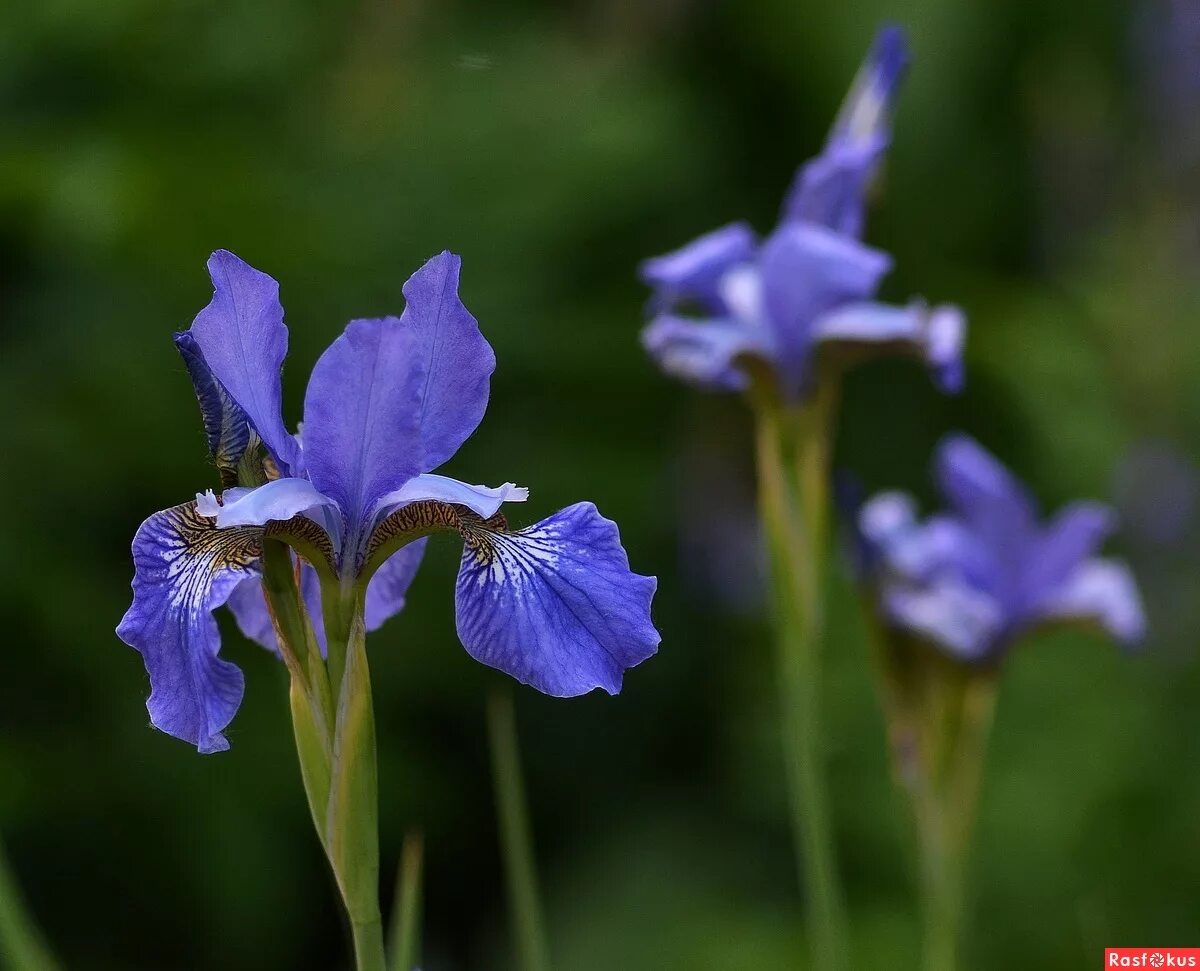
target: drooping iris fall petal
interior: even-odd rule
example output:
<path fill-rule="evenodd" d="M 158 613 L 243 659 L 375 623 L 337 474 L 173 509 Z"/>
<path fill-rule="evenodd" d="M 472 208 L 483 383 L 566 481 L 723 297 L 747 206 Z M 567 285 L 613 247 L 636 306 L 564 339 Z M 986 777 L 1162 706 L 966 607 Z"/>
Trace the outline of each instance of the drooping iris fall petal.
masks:
<path fill-rule="evenodd" d="M 219 657 L 220 635 L 212 612 L 225 603 L 240 582 L 255 573 L 261 550 L 260 531 L 249 529 L 218 529 L 213 521 L 199 515 L 191 502 L 153 514 L 139 527 L 132 545 L 135 569 L 133 602 L 117 629 L 118 636 L 141 653 L 152 686 L 147 706 L 154 727 L 195 745 L 202 754 L 229 748 L 223 732 L 241 703 L 244 683 L 240 669 Z"/>
<path fill-rule="evenodd" d="M 632 573 L 615 524 L 601 516 L 592 503 L 577 503 L 534 525 L 512 533 L 490 531 L 482 527 L 468 532 L 456 587 L 456 604 L 458 636 L 472 657 L 552 696 L 567 697 L 584 694 L 598 687 L 614 695 L 620 690 L 624 671 L 656 653 L 660 637 L 650 620 L 650 606 L 657 579 Z"/>

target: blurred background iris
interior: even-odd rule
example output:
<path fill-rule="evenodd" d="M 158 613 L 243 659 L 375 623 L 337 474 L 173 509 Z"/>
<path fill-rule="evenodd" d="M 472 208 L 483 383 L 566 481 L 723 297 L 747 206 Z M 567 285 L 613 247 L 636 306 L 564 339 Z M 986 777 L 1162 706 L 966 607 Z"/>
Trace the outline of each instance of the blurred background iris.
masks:
<path fill-rule="evenodd" d="M 878 362 L 850 378 L 836 461 L 873 490 L 899 486 L 927 497 L 931 445 L 950 427 L 966 428 L 1033 485 L 1048 507 L 1077 494 L 1116 501 L 1126 524 L 1117 546 L 1143 581 L 1152 635 L 1134 659 L 1083 633 L 1043 636 L 1010 660 L 983 790 L 965 966 L 1093 968 L 1107 946 L 1200 941 L 1200 722 L 1197 718 L 1200 540 L 1194 518 L 1200 433 L 1200 13 L 1190 1 L 798 3 L 793 0 L 576 0 L 570 3 L 397 0 L 231 3 L 53 0 L 0 8 L 0 620 L 0 827 L 41 921 L 71 969 L 329 969 L 344 953 L 337 902 L 306 814 L 286 712 L 284 668 L 223 621 L 226 653 L 247 671 L 248 691 L 224 755 L 203 758 L 146 725 L 144 671 L 112 631 L 129 600 L 129 538 L 143 516 L 215 484 L 189 380 L 170 340 L 210 298 L 204 259 L 224 246 L 279 279 L 292 335 L 284 414 L 294 423 L 307 369 L 349 318 L 399 311 L 401 282 L 442 247 L 463 254 L 462 294 L 499 356 L 487 422 L 446 471 L 471 482 L 526 476 L 530 521 L 583 497 L 617 520 L 635 569 L 660 575 L 661 654 L 628 675 L 623 695 L 566 702 L 518 691 L 518 715 L 556 964 L 565 970 L 795 968 L 805 953 L 784 805 L 770 651 L 759 598 L 747 418 L 735 400 L 691 393 L 659 375 L 637 346 L 644 297 L 635 264 L 738 217 L 769 228 L 795 166 L 814 153 L 879 21 L 903 20 L 915 55 L 866 239 L 897 258 L 883 296 L 899 301 L 919 292 L 962 304 L 970 319 L 967 392 L 945 400 L 913 362 Z M 427 854 L 426 971 L 511 966 L 481 703 L 494 680 L 457 645 L 450 592 L 458 546 L 434 542 L 403 614 L 371 639 L 380 737 L 383 857 L 394 862 L 406 828 L 424 828 Z M 855 593 L 835 570 L 828 655 L 834 796 L 859 967 L 916 967 L 917 927 L 902 809 L 890 787 Z"/>

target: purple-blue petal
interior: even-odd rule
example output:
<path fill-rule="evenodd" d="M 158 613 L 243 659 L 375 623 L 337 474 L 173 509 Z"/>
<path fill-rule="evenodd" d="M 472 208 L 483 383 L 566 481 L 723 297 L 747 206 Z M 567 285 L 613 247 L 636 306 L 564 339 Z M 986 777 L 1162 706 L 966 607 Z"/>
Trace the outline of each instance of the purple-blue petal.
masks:
<path fill-rule="evenodd" d="M 280 653 L 276 633 L 267 607 L 260 577 L 254 576 L 243 580 L 235 589 L 226 604 L 232 613 L 242 634 L 277 655 Z M 307 563 L 301 562 L 301 593 L 322 657 L 326 655 L 326 642 L 321 604 L 320 580 L 315 570 Z"/>
<path fill-rule="evenodd" d="M 864 301 L 874 294 L 882 278 L 892 266 L 890 257 L 849 237 L 811 223 L 789 223 L 778 228 L 763 245 L 760 256 L 762 296 L 766 319 L 779 357 L 778 364 L 786 384 L 797 391 L 805 379 L 817 318 L 843 303 Z"/>
<path fill-rule="evenodd" d="M 345 518 L 347 542 L 357 542 L 378 500 L 426 469 L 420 422 L 420 405 L 427 375 L 415 331 L 394 317 L 353 321 L 320 357 L 311 376 L 305 399 L 304 445 L 307 473 L 316 489 L 336 502 Z"/>
<path fill-rule="evenodd" d="M 390 556 L 379 568 L 369 582 L 365 599 L 365 623 L 367 630 L 372 631 L 377 629 L 393 616 L 401 612 L 405 605 L 407 592 L 420 566 L 427 543 L 427 538 L 421 538 L 402 547 Z"/>
<path fill-rule="evenodd" d="M 823 343 L 838 343 L 850 345 L 888 345 L 903 348 L 928 364 L 940 389 L 948 393 L 960 391 L 964 377 L 961 357 L 965 333 L 965 318 L 958 308 L 946 306 L 931 309 L 919 300 L 903 307 L 867 301 L 841 305 L 821 316 L 814 326 L 814 339 Z"/>
<path fill-rule="evenodd" d="M 720 293 L 720 279 L 730 268 L 753 260 L 757 244 L 756 235 L 747 223 L 737 222 L 708 233 L 672 253 L 645 260 L 639 268 L 640 278 L 655 290 L 651 308 L 656 312 L 669 309 L 682 300 L 693 301 L 708 312 L 721 313 L 725 310 Z"/>
<path fill-rule="evenodd" d="M 623 672 L 654 654 L 661 639 L 649 615 L 656 579 L 632 573 L 615 524 L 601 516 L 592 503 L 578 503 L 528 528 L 511 533 L 476 528 L 465 546 L 456 589 L 457 627 L 461 642 L 474 658 L 554 697 L 578 696 L 599 687 L 614 695 L 620 690 Z"/>
<path fill-rule="evenodd" d="M 484 519 L 489 518 L 496 513 L 504 502 L 522 502 L 528 499 L 528 489 L 511 483 L 506 483 L 499 487 L 473 485 L 442 475 L 427 473 L 416 477 L 380 499 L 375 515 L 376 523 L 401 506 L 421 500 L 433 500 L 465 506 Z"/>
<path fill-rule="evenodd" d="M 273 622 L 266 604 L 260 575 L 253 575 L 245 578 L 236 586 L 226 601 L 226 605 L 234 617 L 238 627 L 243 636 L 276 654 L 280 653 Z"/>
<path fill-rule="evenodd" d="M 705 389 L 724 391 L 742 391 L 748 384 L 747 376 L 736 364 L 736 358 L 745 353 L 764 355 L 766 351 L 757 336 L 740 322 L 729 319 L 716 319 L 700 321 L 665 314 L 657 317 L 642 330 L 642 345 L 665 373 Z"/>
<path fill-rule="evenodd" d="M 1109 507 L 1101 503 L 1081 501 L 1071 504 L 1058 513 L 1050 523 L 1043 528 L 1034 543 L 1023 578 L 1023 607 L 1032 608 L 1042 601 L 1054 596 L 1055 592 L 1085 561 L 1093 556 L 1115 528 L 1115 516 Z"/>
<path fill-rule="evenodd" d="M 225 750 L 229 745 L 222 733 L 240 706 L 245 682 L 239 668 L 219 658 L 220 636 L 212 611 L 226 602 L 239 583 L 255 573 L 261 549 L 257 529 L 218 530 L 212 521 L 199 515 L 191 502 L 152 514 L 137 530 L 132 547 L 135 569 L 133 602 L 117 629 L 118 637 L 141 653 L 152 686 L 147 706 L 153 726 L 195 745 L 202 754 Z"/>
<path fill-rule="evenodd" d="M 934 643 L 952 655 L 965 660 L 978 660 L 984 658 L 995 648 L 1003 631 L 1006 618 L 1003 605 L 988 595 L 955 577 L 949 576 L 940 578 L 926 585 L 886 585 L 883 592 L 883 609 L 891 622 Z"/>
<path fill-rule="evenodd" d="M 963 434 L 951 434 L 939 443 L 935 460 L 935 476 L 940 490 L 953 510 L 977 535 L 998 561 L 1009 565 L 1012 570 L 1019 571 L 1036 536 L 1036 505 L 1027 490 L 1003 465 L 971 438 Z"/>
<path fill-rule="evenodd" d="M 1038 619 L 1059 620 L 1081 620 L 1096 623 L 1126 645 L 1134 645 L 1144 637 L 1146 625 L 1141 599 L 1136 581 L 1126 564 L 1116 560 L 1093 558 L 1079 565 L 1067 580 L 1059 586 L 1054 596 L 1041 604 Z"/>
<path fill-rule="evenodd" d="M 395 552 L 376 572 L 369 582 L 365 599 L 365 624 L 368 631 L 374 631 L 404 609 L 406 593 L 419 568 L 428 540 L 422 537 Z M 260 578 L 252 577 L 240 583 L 227 602 L 243 635 L 275 653 L 279 653 L 277 637 L 266 605 Z M 322 657 L 327 654 L 319 576 L 314 569 L 306 563 L 301 563 L 301 591 Z"/>
<path fill-rule="evenodd" d="M 209 259 L 208 268 L 215 291 L 211 302 L 198 314 L 189 330 L 215 378 L 241 408 L 280 467 L 284 472 L 295 472 L 299 453 L 297 444 L 284 425 L 281 410 L 281 373 L 288 346 L 288 335 L 276 280 L 253 268 L 228 251 L 218 250 Z"/>
<path fill-rule="evenodd" d="M 422 361 L 425 377 L 419 405 L 419 421 L 425 455 L 423 471 L 433 470 L 453 456 L 479 424 L 487 407 L 490 377 L 495 369 L 496 359 L 491 347 L 481 333 L 476 320 L 460 300 L 458 293 L 461 258 L 444 251 L 431 259 L 406 282 L 403 288 L 406 304 L 400 322 L 416 336 L 415 352 Z"/>
<path fill-rule="evenodd" d="M 301 478 L 281 478 L 253 488 L 237 488 L 225 491 L 222 504 L 218 505 L 211 491 L 197 496 L 198 505 L 203 514 L 215 517 L 218 528 L 249 525 L 263 525 L 272 521 L 285 521 L 303 513 L 334 506 L 333 500 L 319 492 L 309 480 Z"/>
<path fill-rule="evenodd" d="M 939 305 L 930 310 L 926 326 L 925 345 L 925 359 L 932 372 L 935 382 L 941 391 L 948 394 L 958 394 L 965 384 L 965 369 L 963 361 L 963 347 L 966 336 L 966 319 L 961 309 L 953 305 Z"/>
<path fill-rule="evenodd" d="M 815 222 L 851 236 L 860 236 L 863 228 L 867 189 L 890 139 L 891 103 L 908 61 L 907 47 L 903 32 L 895 26 L 887 26 L 879 31 L 867 59 L 858 72 L 821 153 L 799 170 L 785 200 L 784 219 Z"/>

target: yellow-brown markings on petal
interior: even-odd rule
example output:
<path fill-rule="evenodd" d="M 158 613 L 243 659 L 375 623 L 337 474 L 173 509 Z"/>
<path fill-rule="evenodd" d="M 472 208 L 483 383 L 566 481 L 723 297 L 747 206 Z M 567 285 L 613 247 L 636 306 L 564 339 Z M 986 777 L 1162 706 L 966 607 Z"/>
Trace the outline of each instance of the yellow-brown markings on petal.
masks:
<path fill-rule="evenodd" d="M 159 534 L 166 549 L 164 556 L 172 585 L 171 600 L 179 608 L 196 609 L 203 603 L 212 574 L 226 570 L 249 573 L 262 553 L 262 529 L 255 527 L 217 528 L 214 520 L 198 514 L 194 500 L 164 511 L 170 526 L 170 535 Z"/>
<path fill-rule="evenodd" d="M 272 521 L 263 530 L 267 538 L 280 540 L 286 543 L 319 570 L 328 569 L 330 573 L 335 572 L 335 552 L 329 536 L 323 527 L 313 520 L 302 516 L 297 516 L 285 521 Z"/>
<path fill-rule="evenodd" d="M 457 531 L 465 543 L 473 551 L 488 545 L 488 533 L 505 531 L 508 527 L 504 516 L 498 513 L 485 520 L 465 506 L 432 500 L 421 500 L 407 505 L 386 517 L 375 528 L 368 542 L 363 559 L 363 574 L 370 575 L 394 551 L 412 541 L 439 531 Z"/>

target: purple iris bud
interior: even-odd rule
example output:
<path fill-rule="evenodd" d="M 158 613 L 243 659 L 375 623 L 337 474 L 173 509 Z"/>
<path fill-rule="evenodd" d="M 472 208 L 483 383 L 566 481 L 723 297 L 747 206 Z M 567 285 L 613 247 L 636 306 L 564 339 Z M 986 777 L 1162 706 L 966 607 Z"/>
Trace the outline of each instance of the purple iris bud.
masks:
<path fill-rule="evenodd" d="M 890 121 L 892 100 L 909 61 L 909 55 L 903 29 L 889 24 L 879 31 L 866 60 L 858 73 L 834 123 L 823 151 L 799 170 L 784 203 L 784 219 L 817 222 L 851 236 L 860 236 L 863 228 L 867 190 L 891 138 Z"/>
<path fill-rule="evenodd" d="M 1091 622 L 1126 644 L 1134 644 L 1144 636 L 1145 623 L 1137 584 L 1125 563 L 1095 555 L 1116 524 L 1112 510 L 1097 502 L 1075 502 L 1044 523 L 1030 494 L 1012 474 L 972 439 L 959 433 L 942 440 L 935 459 L 935 478 L 949 508 L 921 522 L 912 497 L 892 491 L 873 497 L 857 511 L 857 530 L 868 554 L 868 579 L 876 588 L 881 611 L 890 623 L 932 642 L 960 660 L 985 662 L 1000 658 L 1020 636 L 1043 625 L 1068 621 Z"/>
<path fill-rule="evenodd" d="M 269 648 L 279 649 L 262 592 L 261 559 L 265 539 L 289 541 L 300 553 L 300 591 L 323 647 L 320 577 L 346 584 L 365 584 L 364 625 L 373 630 L 401 610 L 430 532 L 456 530 L 465 544 L 456 597 L 459 636 L 471 656 L 553 696 L 574 696 L 599 688 L 616 694 L 624 671 L 655 653 L 660 639 L 649 614 L 657 580 L 631 572 L 615 526 L 588 503 L 576 504 L 532 526 L 510 531 L 499 511 L 503 503 L 525 501 L 528 491 L 509 483 L 499 487 L 472 485 L 432 472 L 449 460 L 479 425 L 486 408 L 495 355 L 458 295 L 460 259 L 446 251 L 428 262 L 405 283 L 402 316 L 352 321 L 316 363 L 305 395 L 303 436 L 287 432 L 281 413 L 281 370 L 288 342 L 276 281 L 221 250 L 209 262 L 215 297 L 177 341 L 200 401 L 209 447 L 227 488 L 150 516 L 134 536 L 134 599 L 116 633 L 142 654 L 152 687 L 147 705 L 153 725 L 210 753 L 229 747 L 223 733 L 241 703 L 244 681 L 238 668 L 222 658 L 214 609 L 228 603 L 243 633 Z"/>
<path fill-rule="evenodd" d="M 651 320 L 641 336 L 646 349 L 665 372 L 709 390 L 740 391 L 748 386 L 747 360 L 752 358 L 769 363 L 785 395 L 799 397 L 812 389 L 818 356 L 852 357 L 900 350 L 928 363 L 940 388 L 948 392 L 958 391 L 963 381 L 961 355 L 966 320 L 952 307 L 929 308 L 919 299 L 903 307 L 875 302 L 878 287 L 891 266 L 891 257 L 861 242 L 866 195 L 890 139 L 891 103 L 908 58 L 903 33 L 891 25 L 881 30 L 834 124 L 823 152 L 800 169 L 786 200 L 780 225 L 761 241 L 745 223 L 734 223 L 705 235 L 672 253 L 644 261 L 639 275 L 652 289 Z"/>

